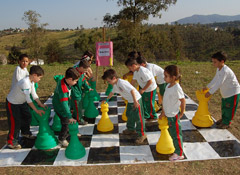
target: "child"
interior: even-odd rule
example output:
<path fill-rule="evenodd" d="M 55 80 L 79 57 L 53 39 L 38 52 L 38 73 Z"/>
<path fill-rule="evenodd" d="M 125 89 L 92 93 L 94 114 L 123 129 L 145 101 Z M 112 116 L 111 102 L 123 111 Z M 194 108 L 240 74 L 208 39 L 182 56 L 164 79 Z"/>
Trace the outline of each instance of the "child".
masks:
<path fill-rule="evenodd" d="M 19 66 L 17 66 L 13 74 L 12 81 L 11 90 L 17 83 L 17 82 L 29 75 L 27 68 L 27 67 L 29 63 L 28 55 L 26 54 L 21 54 L 19 57 L 19 62 L 18 60 Z"/>
<path fill-rule="evenodd" d="M 217 128 L 225 129 L 229 128 L 234 116 L 235 115 L 239 100 L 240 96 L 240 86 L 236 77 L 234 73 L 225 63 L 227 56 L 224 52 L 218 52 L 214 54 L 213 53 L 212 58 L 213 66 L 217 68 L 217 71 L 215 76 L 212 81 L 208 84 L 206 88 L 202 89 L 205 90 L 209 88 L 209 93 L 208 91 L 205 95 L 206 98 L 213 94 L 220 88 L 220 92 L 222 97 L 222 103 L 221 107 L 222 113 L 222 119 L 218 120 L 216 124 L 217 124 Z"/>
<path fill-rule="evenodd" d="M 158 86 L 160 90 L 161 99 L 163 96 L 164 92 L 167 85 L 167 84 L 164 80 L 164 70 L 159 66 L 155 64 L 149 63 L 147 63 L 145 58 L 141 56 L 136 59 L 139 65 L 140 64 L 142 66 L 147 68 L 152 73 L 155 78 L 156 76 L 156 81 Z"/>
<path fill-rule="evenodd" d="M 178 82 L 180 75 L 178 67 L 174 65 L 168 65 L 164 70 L 164 78 L 165 80 L 168 84 L 165 90 L 165 92 L 163 98 L 163 109 L 161 114 L 158 119 L 160 119 L 165 116 L 167 117 L 168 121 L 169 128 L 169 132 L 173 140 L 174 145 L 175 149 L 175 153 L 168 159 L 171 161 L 181 160 L 184 159 L 183 152 L 183 148 L 182 133 L 180 119 L 182 117 L 185 110 L 185 99 L 183 91 Z M 179 114 L 179 107 L 181 108 L 181 112 Z"/>
<path fill-rule="evenodd" d="M 58 81 L 57 86 L 54 92 L 53 100 L 52 101 L 54 109 L 54 110 L 57 114 L 59 117 L 61 121 L 62 127 L 58 137 L 59 141 L 59 142 L 63 147 L 67 147 L 68 145 L 68 141 L 65 139 L 69 136 L 68 131 L 68 124 L 70 123 L 74 123 L 77 121 L 76 120 L 72 118 L 72 115 L 70 109 L 69 103 L 71 91 L 71 87 L 75 85 L 77 82 L 80 76 L 80 75 L 76 69 L 74 68 L 69 68 L 66 70 L 65 77 L 60 81 Z"/>
<path fill-rule="evenodd" d="M 80 61 L 78 66 L 76 68 L 80 75 L 80 77 L 76 85 L 72 86 L 71 101 L 73 102 L 71 103 L 73 107 L 73 118 L 77 120 L 80 125 L 85 125 L 88 123 L 83 119 L 82 114 L 82 88 L 83 86 L 84 90 L 92 90 L 90 86 L 87 83 L 85 77 L 85 72 L 88 70 L 89 66 L 90 66 L 88 61 L 87 60 L 84 60 Z"/>
<path fill-rule="evenodd" d="M 144 114 L 142 105 L 142 101 L 140 93 L 127 81 L 119 78 L 118 77 L 114 69 L 107 69 L 109 70 L 105 71 L 103 77 L 102 75 L 102 79 L 107 81 L 109 84 L 113 85 L 113 89 L 110 93 L 107 98 L 107 101 L 111 98 L 114 93 L 118 93 L 124 98 L 128 101 L 127 110 L 126 114 L 128 118 L 127 123 L 127 129 L 123 131 L 123 134 L 128 134 L 126 135 L 134 134 L 137 132 L 138 136 L 135 143 L 140 144 L 144 142 L 144 141 L 147 137 L 145 133 L 145 124 L 144 120 L 142 116 Z M 136 123 L 136 128 L 135 126 Z"/>
<path fill-rule="evenodd" d="M 155 101 L 156 91 L 157 86 L 153 74 L 146 68 L 139 65 L 135 59 L 129 58 L 125 63 L 125 64 L 129 69 L 130 71 L 134 72 L 132 83 L 133 85 L 137 81 L 140 87 L 140 89 L 139 91 L 143 98 L 144 114 L 144 118 L 147 119 L 151 120 L 153 119 L 157 119 L 157 115 L 155 111 L 154 105 Z"/>
<path fill-rule="evenodd" d="M 34 83 L 37 83 L 43 77 L 44 73 L 43 69 L 39 66 L 32 66 L 30 69 L 30 75 L 24 78 L 17 83 L 11 90 L 7 97 L 6 103 L 7 115 L 8 119 L 9 131 L 7 141 L 8 147 L 12 149 L 21 149 L 21 145 L 18 142 L 19 135 L 19 131 L 21 130 L 21 134 L 22 136 L 30 139 L 34 139 L 35 138 L 32 134 L 30 130 L 31 116 L 28 105 L 38 114 L 41 116 L 44 111 L 42 110 L 38 110 L 34 105 L 31 100 L 30 95 L 31 94 L 33 98 L 37 103 L 40 107 L 47 108 L 47 106 L 41 103 L 37 95 L 34 87 Z"/>

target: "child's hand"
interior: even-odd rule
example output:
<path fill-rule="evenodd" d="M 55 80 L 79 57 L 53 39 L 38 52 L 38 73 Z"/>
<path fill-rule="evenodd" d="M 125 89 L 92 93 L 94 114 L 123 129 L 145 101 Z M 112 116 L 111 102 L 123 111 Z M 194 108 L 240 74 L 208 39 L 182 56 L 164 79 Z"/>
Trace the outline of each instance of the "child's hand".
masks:
<path fill-rule="evenodd" d="M 45 114 L 45 111 L 41 110 L 36 110 L 38 111 L 34 111 L 39 115 L 42 116 L 42 114 Z"/>
<path fill-rule="evenodd" d="M 38 105 L 41 107 L 45 109 L 45 110 L 49 108 L 48 107 L 46 104 L 40 104 L 42 105 Z"/>
<path fill-rule="evenodd" d="M 205 94 L 206 99 L 207 98 L 212 95 L 208 92 Z"/>
<path fill-rule="evenodd" d="M 69 123 L 72 123 L 70 124 L 75 123 L 76 123 L 76 120 L 72 118 L 70 120 L 69 118 Z"/>
<path fill-rule="evenodd" d="M 90 87 L 89 91 L 93 91 L 92 87 L 91 89 Z"/>
<path fill-rule="evenodd" d="M 137 102 L 139 101 L 135 102 L 134 103 L 134 108 L 136 109 L 141 105 Z"/>
<path fill-rule="evenodd" d="M 180 113 L 179 115 L 179 119 L 181 119 L 183 116 L 184 115 Z"/>
<path fill-rule="evenodd" d="M 164 116 L 164 114 L 162 112 L 159 116 L 160 121 Z"/>
<path fill-rule="evenodd" d="M 142 89 L 139 90 L 140 94 L 143 94 L 145 91 Z"/>

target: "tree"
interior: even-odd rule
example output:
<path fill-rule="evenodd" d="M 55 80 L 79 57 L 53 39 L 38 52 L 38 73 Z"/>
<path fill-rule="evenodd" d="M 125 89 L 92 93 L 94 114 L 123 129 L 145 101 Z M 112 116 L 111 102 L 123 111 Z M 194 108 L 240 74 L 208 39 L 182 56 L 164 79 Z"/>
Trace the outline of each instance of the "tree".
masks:
<path fill-rule="evenodd" d="M 32 57 L 37 59 L 37 63 L 39 58 L 42 54 L 41 52 L 43 51 L 42 47 L 44 38 L 45 31 L 44 27 L 48 25 L 47 23 L 43 24 L 40 24 L 40 20 L 38 19 L 42 16 L 35 11 L 30 10 L 25 12 L 23 17 L 22 20 L 24 20 L 28 26 L 28 29 L 25 34 L 26 34 L 24 39 L 25 43 L 24 41 L 25 46 L 29 48 L 30 50 L 30 54 Z"/>
<path fill-rule="evenodd" d="M 12 46 L 8 56 L 9 63 L 12 64 L 16 64 L 18 61 L 19 56 L 22 54 L 19 48 L 15 46 Z"/>
<path fill-rule="evenodd" d="M 53 40 L 49 41 L 46 47 L 45 55 L 47 56 L 47 61 L 48 63 L 57 62 L 61 62 L 62 60 L 63 55 L 63 51 L 61 47 L 60 48 L 60 43 L 56 40 Z"/>

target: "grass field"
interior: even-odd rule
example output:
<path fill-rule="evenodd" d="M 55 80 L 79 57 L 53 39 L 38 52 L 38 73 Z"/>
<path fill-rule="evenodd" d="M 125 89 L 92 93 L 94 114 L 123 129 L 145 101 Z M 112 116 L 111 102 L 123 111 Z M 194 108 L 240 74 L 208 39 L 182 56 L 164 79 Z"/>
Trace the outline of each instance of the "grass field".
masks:
<path fill-rule="evenodd" d="M 100 174 L 136 174 L 140 175 L 145 174 L 191 174 L 240 174 L 240 159 L 223 159 L 221 160 L 193 161 L 193 162 L 162 163 L 134 165 L 121 165 L 72 167 L 14 167 L 0 168 L 0 174 L 9 174 L 13 175 L 26 174 L 67 174 Z M 215 75 L 216 69 L 212 66 L 211 62 L 181 62 L 177 64 L 180 67 L 182 75 L 181 85 L 184 92 L 190 96 L 195 101 L 197 101 L 195 94 L 195 91 L 207 85 Z M 1 148 L 5 143 L 8 129 L 5 105 L 5 100 L 10 88 L 11 84 L 12 75 L 16 65 L 8 65 L 4 66 L 0 65 L 0 144 Z M 67 63 L 65 64 L 60 64 L 44 65 L 42 66 L 45 72 L 45 75 L 39 83 L 38 95 L 43 102 L 51 95 L 55 88 L 56 84 L 52 76 L 59 74 L 64 74 L 65 70 L 73 64 Z M 212 97 L 209 103 L 209 108 L 210 112 L 215 119 L 220 119 L 221 111 L 220 107 L 221 101 L 221 97 L 219 91 L 212 96 Z M 239 106 L 237 112 L 229 131 L 240 140 L 240 108 Z M 103 69 L 101 66 L 98 70 L 98 78 L 97 91 L 105 91 L 107 85 L 100 79 L 103 73 Z M 227 64 L 235 73 L 239 81 L 240 79 L 240 73 L 239 69 L 240 65 L 240 61 L 227 62 Z M 123 64 L 117 63 L 112 67 L 118 72 L 120 76 L 128 71 Z M 176 63 L 174 62 L 159 62 L 157 64 L 164 68 L 167 65 Z M 96 72 L 96 68 L 93 64 L 92 69 Z"/>

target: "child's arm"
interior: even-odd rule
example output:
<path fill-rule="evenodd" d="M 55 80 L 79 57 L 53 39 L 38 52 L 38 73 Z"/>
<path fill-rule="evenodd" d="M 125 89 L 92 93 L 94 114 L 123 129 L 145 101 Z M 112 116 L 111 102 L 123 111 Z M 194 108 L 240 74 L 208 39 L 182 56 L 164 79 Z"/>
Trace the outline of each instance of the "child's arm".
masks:
<path fill-rule="evenodd" d="M 49 108 L 48 107 L 46 104 L 42 104 L 42 102 L 38 99 L 40 98 L 35 99 L 35 100 L 39 106 L 45 109 Z"/>
<path fill-rule="evenodd" d="M 152 84 L 152 80 L 150 80 L 152 79 L 148 80 L 147 84 L 144 86 L 145 87 L 139 90 L 140 94 L 143 94 L 148 87 Z"/>
<path fill-rule="evenodd" d="M 110 101 L 108 100 L 112 98 L 111 97 L 115 94 L 112 92 L 110 92 L 106 100 L 105 102 L 105 100 L 101 102 L 104 103 Z"/>
<path fill-rule="evenodd" d="M 179 99 L 181 103 L 180 106 L 181 111 L 180 114 L 179 118 L 183 118 L 182 117 L 185 111 L 186 103 L 185 98 L 181 98 L 183 99 Z"/>
<path fill-rule="evenodd" d="M 38 115 L 43 116 L 41 115 L 46 113 L 42 110 L 38 110 L 32 102 L 28 103 L 28 104 Z"/>
<path fill-rule="evenodd" d="M 161 120 L 163 116 L 164 118 L 165 114 L 163 107 L 162 110 L 162 111 L 160 115 L 159 116 L 160 121 Z"/>
<path fill-rule="evenodd" d="M 134 108 L 138 108 L 140 105 L 137 100 L 135 94 L 134 89 L 133 89 L 130 91 L 133 98 L 134 104 Z"/>

